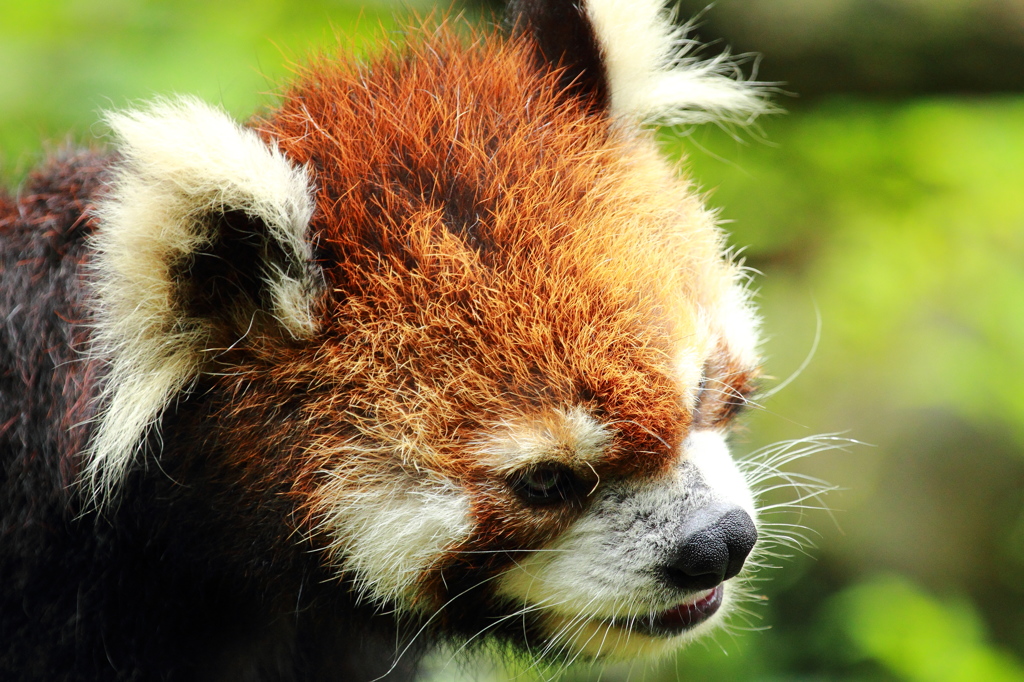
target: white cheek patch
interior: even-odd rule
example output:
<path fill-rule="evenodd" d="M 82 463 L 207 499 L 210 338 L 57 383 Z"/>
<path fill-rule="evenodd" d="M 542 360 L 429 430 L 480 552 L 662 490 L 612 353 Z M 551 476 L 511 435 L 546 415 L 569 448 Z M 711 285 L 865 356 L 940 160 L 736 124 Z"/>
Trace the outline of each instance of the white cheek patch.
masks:
<path fill-rule="evenodd" d="M 433 605 L 418 597 L 416 586 L 433 564 L 449 549 L 465 541 L 473 530 L 469 497 L 454 483 L 441 478 L 414 479 L 406 473 L 355 482 L 339 473 L 316 493 L 324 516 L 320 526 L 332 540 L 329 551 L 340 570 L 353 575 L 361 598 L 410 610 L 429 610 Z"/>

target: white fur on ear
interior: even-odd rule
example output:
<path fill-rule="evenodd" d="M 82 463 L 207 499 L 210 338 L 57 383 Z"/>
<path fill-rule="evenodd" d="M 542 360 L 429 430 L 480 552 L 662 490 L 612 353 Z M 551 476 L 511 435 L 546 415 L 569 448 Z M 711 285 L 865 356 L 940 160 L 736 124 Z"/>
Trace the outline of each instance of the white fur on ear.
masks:
<path fill-rule="evenodd" d="M 295 167 L 281 152 L 219 110 L 193 98 L 157 101 L 144 110 L 108 114 L 107 120 L 119 142 L 120 159 L 109 191 L 96 210 L 100 225 L 94 244 L 96 251 L 93 267 L 96 325 L 92 350 L 109 362 L 97 427 L 87 454 L 85 480 L 95 501 L 107 500 L 126 473 L 149 428 L 172 398 L 198 375 L 212 322 L 191 318 L 175 299 L 175 269 L 214 240 L 208 218 L 217 212 L 240 211 L 266 226 L 267 236 L 303 276 L 290 275 L 274 264 L 252 263 L 270 293 L 272 311 L 286 334 L 306 338 L 315 330 L 309 306 L 315 287 L 310 265 L 312 253 L 305 236 L 314 206 L 311 182 L 304 168 Z"/>
<path fill-rule="evenodd" d="M 773 109 L 766 100 L 764 88 L 730 77 L 738 71 L 725 55 L 704 61 L 688 55 L 695 43 L 687 37 L 687 27 L 675 25 L 661 0 L 586 0 L 585 8 L 601 48 L 609 86 L 611 114 L 618 116 L 668 124 L 694 124 L 721 120 L 747 124 L 757 116 Z"/>

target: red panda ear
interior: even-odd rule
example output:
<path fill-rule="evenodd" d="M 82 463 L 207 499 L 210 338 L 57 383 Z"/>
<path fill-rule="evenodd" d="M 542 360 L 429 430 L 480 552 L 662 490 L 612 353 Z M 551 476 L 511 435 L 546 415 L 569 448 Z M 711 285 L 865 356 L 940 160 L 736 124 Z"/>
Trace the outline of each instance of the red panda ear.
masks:
<path fill-rule="evenodd" d="M 563 69 L 561 83 L 567 91 L 590 100 L 597 110 L 606 110 L 608 106 L 608 85 L 600 43 L 585 9 L 584 4 L 575 0 L 512 0 L 508 8 L 507 22 L 513 32 L 530 35 L 536 44 L 538 58 L 554 67 Z"/>
<path fill-rule="evenodd" d="M 562 84 L 571 93 L 588 99 L 596 112 L 605 112 L 620 120 L 674 124 L 688 124 L 719 120 L 747 123 L 761 113 L 771 111 L 764 84 L 746 82 L 727 54 L 703 61 L 692 56 L 696 43 L 686 35 L 686 27 L 677 25 L 661 0 L 511 0 L 506 21 L 514 33 L 533 38 L 541 62 L 564 69 Z"/>
<path fill-rule="evenodd" d="M 221 351 L 248 338 L 304 338 L 315 332 L 311 308 L 319 284 L 307 233 L 314 206 L 311 183 L 304 168 L 294 166 L 279 150 L 220 111 L 192 98 L 157 102 L 145 110 L 110 114 L 107 119 L 118 139 L 119 161 L 115 164 L 109 189 L 95 211 L 99 220 L 92 273 L 95 326 L 93 351 L 110 362 L 97 433 L 93 440 L 88 469 L 96 495 L 105 497 L 127 470 L 137 448 L 171 396 L 186 388 Z"/>

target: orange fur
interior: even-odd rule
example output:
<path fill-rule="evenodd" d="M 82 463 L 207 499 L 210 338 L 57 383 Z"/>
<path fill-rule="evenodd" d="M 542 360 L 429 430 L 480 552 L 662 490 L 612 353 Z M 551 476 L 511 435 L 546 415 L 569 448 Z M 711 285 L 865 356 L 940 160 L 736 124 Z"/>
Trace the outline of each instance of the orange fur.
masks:
<path fill-rule="evenodd" d="M 421 36 L 363 66 L 323 56 L 304 71 L 279 110 L 255 123 L 261 134 L 311 171 L 319 191 L 312 231 L 329 290 L 317 313 L 321 330 L 314 343 L 264 349 L 259 361 L 273 381 L 316 387 L 304 411 L 312 432 L 297 463 L 304 472 L 295 492 L 308 497 L 326 470 L 351 469 L 353 489 L 376 484 L 370 472 L 398 467 L 433 470 L 469 484 L 480 529 L 473 547 L 530 546 L 553 536 L 574 517 L 564 510 L 539 521 L 520 512 L 473 445 L 506 420 L 582 405 L 611 428 L 612 446 L 594 468 L 598 477 L 653 477 L 670 465 L 690 426 L 694 388 L 683 385 L 674 365 L 679 348 L 688 347 L 737 372 L 724 340 L 702 321 L 737 278 L 735 267 L 722 259 L 722 237 L 690 185 L 659 157 L 651 135 L 595 117 L 558 87 L 558 74 L 531 67 L 528 42 L 514 39 L 463 40 L 444 30 Z M 314 498 L 305 502 L 313 525 L 327 502 Z"/>

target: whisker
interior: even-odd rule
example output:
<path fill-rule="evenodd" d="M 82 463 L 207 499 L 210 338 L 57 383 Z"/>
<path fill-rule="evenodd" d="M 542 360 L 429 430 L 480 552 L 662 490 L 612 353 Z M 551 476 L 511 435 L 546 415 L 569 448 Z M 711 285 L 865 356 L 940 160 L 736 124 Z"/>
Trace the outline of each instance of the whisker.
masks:
<path fill-rule="evenodd" d="M 815 310 L 816 324 L 815 333 L 811 348 L 803 361 L 793 373 L 785 380 L 771 389 L 766 391 L 758 396 L 759 399 L 765 400 L 773 396 L 783 390 L 799 377 L 806 369 L 810 364 L 817 352 L 821 338 L 823 323 L 820 311 L 815 304 Z"/>
<path fill-rule="evenodd" d="M 498 577 L 499 576 L 489 576 L 452 597 L 435 610 L 431 614 L 413 636 L 408 640 L 403 648 L 397 654 L 394 661 L 389 669 L 385 673 L 369 682 L 378 682 L 395 670 L 402 659 L 429 626 L 444 610 L 448 606 L 457 599 Z"/>

